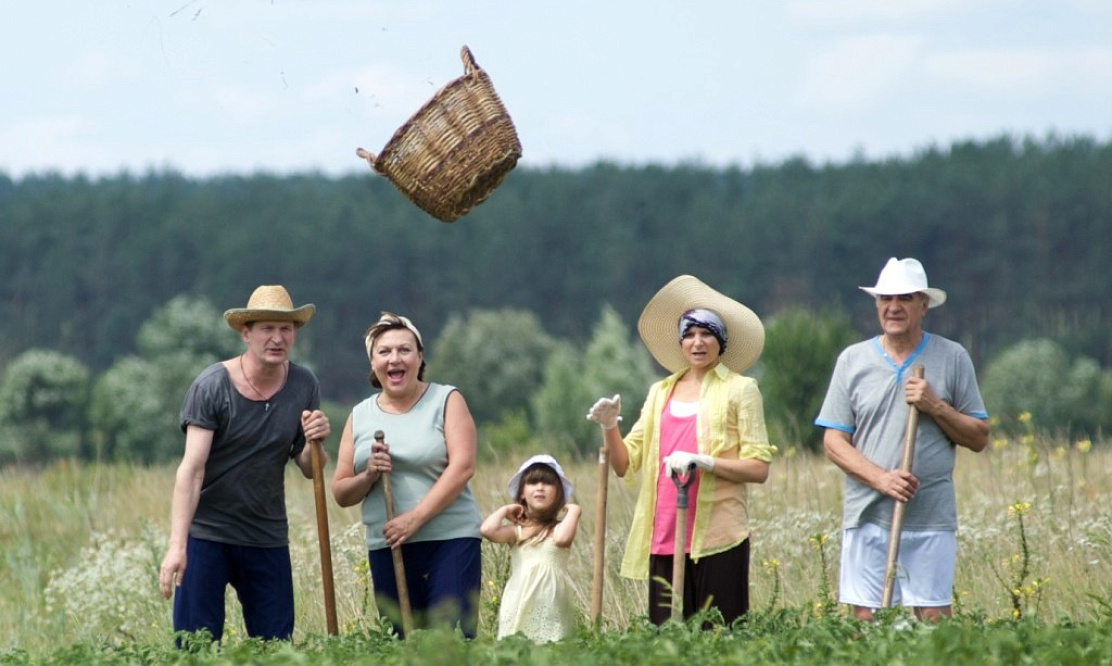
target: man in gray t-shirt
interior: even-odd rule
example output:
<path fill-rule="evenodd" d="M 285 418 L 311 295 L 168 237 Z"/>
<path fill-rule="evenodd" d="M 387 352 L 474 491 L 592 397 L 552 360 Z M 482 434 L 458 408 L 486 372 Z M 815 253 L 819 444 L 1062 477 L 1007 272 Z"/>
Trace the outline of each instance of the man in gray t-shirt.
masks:
<path fill-rule="evenodd" d="M 846 348 L 839 356 L 816 425 L 825 429 L 823 442 L 826 455 L 847 474 L 844 501 L 840 602 L 852 605 L 856 618 L 870 619 L 881 601 L 893 501 L 906 502 L 897 581 L 905 605 L 911 605 L 920 618 L 949 617 L 956 545 L 957 516 L 952 475 L 957 444 L 976 452 L 984 449 L 990 439 L 987 416 L 968 353 L 961 345 L 923 330 L 922 321 L 928 309 L 945 303 L 946 292 L 928 286 L 925 272 L 918 260 L 891 258 L 882 271 L 875 287 L 860 287 L 875 298 L 881 335 Z M 920 412 L 912 473 L 899 470 L 908 411 L 911 404 Z M 924 367 L 924 378 L 915 378 L 910 370 L 918 364 Z"/>
<path fill-rule="evenodd" d="M 251 295 L 247 307 L 225 311 L 226 323 L 242 337 L 246 349 L 242 355 L 214 364 L 203 371 L 192 384 L 182 406 L 180 423 L 185 436 L 185 452 L 177 471 L 173 495 L 169 545 L 158 575 L 162 597 L 174 596 L 174 632 L 209 631 L 214 641 L 222 638 L 226 586 L 232 584 L 242 605 L 247 634 L 264 639 L 290 639 L 294 624 L 294 601 L 284 489 L 285 467 L 292 458 L 307 479 L 312 477 L 312 456 L 307 441 L 326 439 L 330 432 L 329 421 L 319 409 L 320 393 L 316 377 L 307 369 L 290 362 L 289 356 L 298 331 L 316 311 L 311 303 L 296 309 L 282 286 L 261 286 Z"/>

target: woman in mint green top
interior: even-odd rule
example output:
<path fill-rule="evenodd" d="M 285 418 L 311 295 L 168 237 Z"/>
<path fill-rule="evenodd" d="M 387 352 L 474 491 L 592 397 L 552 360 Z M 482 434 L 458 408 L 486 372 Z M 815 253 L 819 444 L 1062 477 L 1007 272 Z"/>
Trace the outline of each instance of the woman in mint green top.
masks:
<path fill-rule="evenodd" d="M 342 432 L 332 490 L 341 507 L 361 502 L 371 572 L 378 606 L 386 612 L 398 633 L 402 634 L 391 549 L 401 549 L 408 591 L 416 627 L 441 626 L 461 629 L 465 636 L 474 637 L 478 614 L 474 602 L 480 592 L 480 513 L 468 484 L 474 472 L 477 436 L 474 422 L 462 394 L 454 387 L 424 381 L 424 346 L 419 332 L 409 319 L 385 311 L 378 322 L 369 328 L 365 338 L 373 386 L 382 389 L 354 407 Z M 395 507 L 394 519 L 386 520 L 382 475 L 390 474 Z M 384 434 L 384 442 L 374 441 L 377 430 Z"/>

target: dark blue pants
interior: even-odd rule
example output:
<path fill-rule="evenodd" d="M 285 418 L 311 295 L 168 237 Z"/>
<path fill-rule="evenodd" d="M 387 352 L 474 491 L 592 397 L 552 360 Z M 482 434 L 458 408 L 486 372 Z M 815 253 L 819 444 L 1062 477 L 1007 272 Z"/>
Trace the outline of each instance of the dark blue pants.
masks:
<path fill-rule="evenodd" d="M 477 538 L 462 538 L 437 541 L 406 543 L 401 547 L 405 569 L 405 576 L 414 619 L 414 627 L 438 627 L 452 629 L 459 627 L 465 637 L 475 638 L 478 621 L 478 601 L 481 585 L 481 541 Z M 386 548 L 370 551 L 368 555 L 376 602 L 381 612 L 391 620 L 398 635 L 404 635 L 399 607 L 398 595 L 391 550 Z"/>
<path fill-rule="evenodd" d="M 175 631 L 195 632 L 207 628 L 215 641 L 221 640 L 225 622 L 225 591 L 228 584 L 232 585 L 242 606 L 245 626 L 249 636 L 265 639 L 290 639 L 294 626 L 294 600 L 291 563 L 288 546 L 265 548 L 232 545 L 188 537 L 186 570 L 175 593 L 173 619 Z"/>

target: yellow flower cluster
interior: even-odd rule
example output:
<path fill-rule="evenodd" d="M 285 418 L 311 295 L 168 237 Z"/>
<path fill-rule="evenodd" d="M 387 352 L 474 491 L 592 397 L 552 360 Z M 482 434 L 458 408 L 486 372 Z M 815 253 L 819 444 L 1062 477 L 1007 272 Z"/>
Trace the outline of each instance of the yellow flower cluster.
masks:
<path fill-rule="evenodd" d="M 1032 506 L 1030 502 L 1017 501 L 1008 507 L 1008 518 L 1023 517 L 1028 515 Z"/>

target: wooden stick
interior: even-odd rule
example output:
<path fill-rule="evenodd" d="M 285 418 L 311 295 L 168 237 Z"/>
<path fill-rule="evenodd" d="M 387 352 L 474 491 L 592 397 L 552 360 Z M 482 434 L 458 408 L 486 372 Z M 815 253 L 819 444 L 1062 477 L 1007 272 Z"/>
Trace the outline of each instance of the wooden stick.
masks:
<path fill-rule="evenodd" d="M 405 572 L 404 563 L 401 547 L 391 548 L 391 552 L 404 634 L 407 637 L 411 635 L 413 628 L 413 618 Z M 387 522 L 395 517 L 395 509 L 390 474 L 385 472 L 382 476 Z M 384 432 L 379 430 L 374 433 L 375 442 L 384 443 Z"/>
<path fill-rule="evenodd" d="M 888 545 L 885 579 L 881 604 L 883 608 L 890 607 L 894 589 L 894 584 L 897 573 L 897 565 L 900 539 L 906 503 L 898 500 L 894 500 L 893 512 Z M 915 449 L 915 442 L 918 424 L 918 409 L 913 405 L 909 405 L 900 470 L 911 473 Z M 918 364 L 912 368 L 912 376 L 922 378 L 924 374 L 924 367 Z"/>
<path fill-rule="evenodd" d="M 694 480 L 694 463 L 689 466 L 685 479 L 675 472 L 671 472 L 671 477 L 677 488 L 677 506 L 673 555 L 672 592 L 672 598 L 671 619 L 678 621 L 682 620 L 686 555 L 687 510 L 688 506 L 688 488 Z"/>
<path fill-rule="evenodd" d="M 605 573 L 605 534 L 607 511 L 608 477 L 608 448 L 604 445 L 598 451 L 598 484 L 596 504 L 596 516 L 594 538 L 594 566 L 592 586 L 591 622 L 597 628 L 600 622 Z"/>
<path fill-rule="evenodd" d="M 312 472 L 315 498 L 318 536 L 320 550 L 321 568 L 327 630 L 330 635 L 338 635 L 338 630 L 329 528 L 325 498 L 323 474 L 323 464 L 324 456 L 322 440 L 313 440 L 308 443 L 310 447 Z"/>

